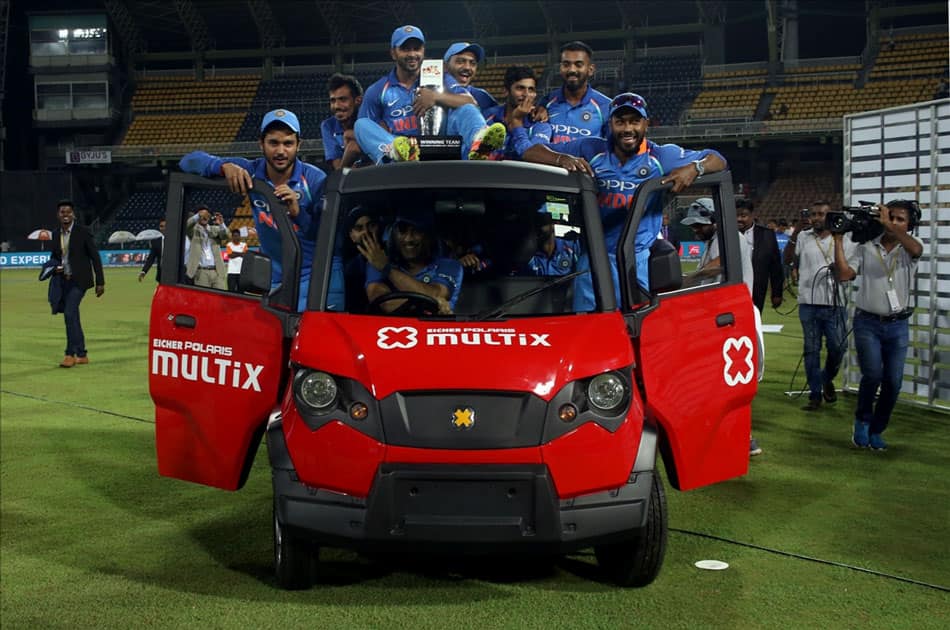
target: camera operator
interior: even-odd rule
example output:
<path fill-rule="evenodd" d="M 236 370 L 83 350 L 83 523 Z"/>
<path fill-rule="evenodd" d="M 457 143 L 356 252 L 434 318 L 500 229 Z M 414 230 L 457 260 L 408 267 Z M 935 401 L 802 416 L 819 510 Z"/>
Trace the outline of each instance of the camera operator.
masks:
<path fill-rule="evenodd" d="M 818 411 L 823 400 L 828 403 L 836 403 L 837 395 L 833 380 L 838 373 L 845 349 L 846 313 L 843 288 L 836 281 L 833 270 L 834 256 L 834 240 L 824 220 L 831 206 L 828 201 L 817 201 L 812 206 L 809 216 L 800 219 L 783 253 L 784 263 L 788 265 L 798 258 L 798 312 L 803 332 L 803 362 L 809 389 L 809 402 L 802 408 L 807 411 Z M 846 257 L 854 251 L 855 245 L 846 234 L 841 241 Z M 827 353 L 825 367 L 821 369 L 821 344 L 824 336 Z"/>
<path fill-rule="evenodd" d="M 856 447 L 886 450 L 886 444 L 881 435 L 887 426 L 902 385 L 903 371 L 909 340 L 909 318 L 913 311 L 910 305 L 910 288 L 917 263 L 923 251 L 922 242 L 911 233 L 919 221 L 919 211 L 914 201 L 895 200 L 877 207 L 879 221 L 884 230 L 882 234 L 857 246 L 853 254 L 848 256 L 844 245 L 845 235 L 834 233 L 835 251 L 835 271 L 839 280 L 848 281 L 861 274 L 862 280 L 856 296 L 853 329 L 858 361 L 862 376 L 859 388 L 852 441 Z M 880 393 L 875 406 L 875 397 L 880 386 Z"/>

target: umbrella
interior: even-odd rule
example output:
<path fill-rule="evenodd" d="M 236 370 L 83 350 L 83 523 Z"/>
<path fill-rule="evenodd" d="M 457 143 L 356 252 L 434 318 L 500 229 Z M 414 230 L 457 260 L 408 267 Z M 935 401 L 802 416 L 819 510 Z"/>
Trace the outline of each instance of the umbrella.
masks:
<path fill-rule="evenodd" d="M 113 244 L 123 244 L 132 241 L 136 240 L 136 236 L 130 232 L 125 230 L 121 230 L 112 233 L 108 239 L 108 243 Z"/>
<path fill-rule="evenodd" d="M 134 240 L 140 241 L 157 239 L 163 236 L 161 232 L 155 229 L 148 229 L 140 231 L 136 236 Z"/>
<path fill-rule="evenodd" d="M 27 238 L 30 240 L 37 240 L 44 241 L 51 240 L 52 236 L 51 231 L 46 229 L 37 229 L 30 233 Z"/>
<path fill-rule="evenodd" d="M 29 234 L 27 238 L 30 240 L 37 240 L 41 241 L 41 250 L 45 250 L 45 243 L 42 243 L 42 241 L 48 241 L 52 239 L 52 235 L 50 230 L 44 229 L 36 229 Z"/>

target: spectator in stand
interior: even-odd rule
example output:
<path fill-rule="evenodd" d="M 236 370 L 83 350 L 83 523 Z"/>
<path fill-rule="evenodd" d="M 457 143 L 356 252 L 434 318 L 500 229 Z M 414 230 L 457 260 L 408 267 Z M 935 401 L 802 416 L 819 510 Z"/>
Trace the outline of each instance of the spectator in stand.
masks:
<path fill-rule="evenodd" d="M 52 232 L 52 242 L 51 259 L 60 261 L 60 265 L 55 268 L 53 273 L 61 277 L 62 310 L 65 324 L 67 341 L 64 357 L 59 366 L 65 368 L 89 363 L 80 316 L 79 308 L 86 291 L 94 286 L 97 299 L 104 294 L 104 277 L 101 259 L 91 232 L 83 226 L 76 224 L 73 202 L 69 200 L 61 200 L 57 205 L 57 209 L 60 227 Z"/>
<path fill-rule="evenodd" d="M 326 161 L 336 170 L 352 166 L 360 160 L 362 153 L 356 140 L 353 129 L 363 97 L 363 88 L 354 76 L 337 73 L 328 79 L 329 106 L 332 115 L 321 123 L 321 133 Z"/>
<path fill-rule="evenodd" d="M 543 102 L 552 126 L 552 144 L 559 144 L 586 138 L 606 137 L 609 131 L 607 122 L 611 99 L 591 87 L 589 83 L 595 72 L 592 47 L 580 41 L 573 41 L 562 45 L 560 52 L 560 74 L 563 81 L 562 86 L 547 96 Z"/>
<path fill-rule="evenodd" d="M 919 221 L 919 211 L 914 201 L 894 200 L 884 206 L 878 205 L 879 220 L 884 229 L 882 234 L 857 246 L 852 257 L 845 257 L 844 235 L 834 234 L 835 268 L 839 280 L 848 281 L 861 274 L 862 280 L 855 299 L 855 312 L 853 322 L 854 341 L 862 377 L 859 387 L 852 441 L 855 446 L 886 451 L 887 445 L 882 437 L 900 392 L 909 340 L 909 317 L 914 313 L 910 301 L 910 291 L 917 263 L 923 252 L 923 243 L 911 233 Z"/>
<path fill-rule="evenodd" d="M 825 223 L 825 218 L 831 203 L 817 200 L 813 205 L 808 217 L 803 216 L 796 228 L 783 255 L 785 264 L 793 264 L 797 258 L 798 286 L 798 312 L 803 331 L 803 360 L 809 391 L 809 402 L 802 408 L 807 411 L 818 411 L 823 401 L 833 403 L 838 400 L 833 380 L 838 373 L 845 350 L 845 325 L 846 313 L 844 287 L 837 282 L 834 270 L 835 242 Z M 846 234 L 842 241 L 844 258 L 850 259 L 856 246 Z M 821 368 L 821 355 L 822 339 L 824 339 L 827 351 L 825 367 Z M 812 226 L 804 230 L 807 222 Z"/>
<path fill-rule="evenodd" d="M 772 308 L 777 308 L 782 304 L 784 275 L 783 263 L 774 231 L 756 223 L 756 214 L 754 203 L 747 199 L 736 199 L 737 226 L 750 248 L 753 277 L 752 292 L 753 302 L 761 313 L 764 307 L 766 291 L 770 289 Z"/>
<path fill-rule="evenodd" d="M 162 233 L 162 237 L 154 239 L 150 242 L 150 249 L 143 266 L 138 276 L 138 282 L 142 281 L 153 264 L 156 266 L 156 281 L 159 281 L 159 277 L 162 253 L 164 245 L 164 234 L 166 226 L 166 219 L 160 219 L 158 226 L 158 230 Z"/>
<path fill-rule="evenodd" d="M 232 292 L 239 292 L 239 287 L 238 282 L 243 262 L 243 257 L 247 249 L 247 243 L 241 240 L 241 231 L 238 229 L 231 229 L 231 240 L 227 245 L 226 251 L 227 261 L 227 280 L 228 290 Z"/>

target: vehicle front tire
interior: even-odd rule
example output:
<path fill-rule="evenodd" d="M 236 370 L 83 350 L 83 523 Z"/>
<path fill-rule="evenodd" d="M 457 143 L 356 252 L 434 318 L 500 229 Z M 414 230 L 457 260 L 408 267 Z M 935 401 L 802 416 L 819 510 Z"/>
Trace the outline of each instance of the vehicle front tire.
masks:
<path fill-rule="evenodd" d="M 641 587 L 652 583 L 659 573 L 664 559 L 668 528 L 666 499 L 662 481 L 654 469 L 653 479 L 645 526 L 631 539 L 620 542 L 595 546 L 594 550 L 599 566 L 609 578 L 620 586 L 629 587 Z"/>
<path fill-rule="evenodd" d="M 316 560 L 317 550 L 312 548 L 288 531 L 279 518 L 277 506 L 277 499 L 275 498 L 273 513 L 274 563 L 276 580 L 280 587 L 287 590 L 300 590 L 309 588 L 312 584 L 312 577 L 313 565 Z"/>

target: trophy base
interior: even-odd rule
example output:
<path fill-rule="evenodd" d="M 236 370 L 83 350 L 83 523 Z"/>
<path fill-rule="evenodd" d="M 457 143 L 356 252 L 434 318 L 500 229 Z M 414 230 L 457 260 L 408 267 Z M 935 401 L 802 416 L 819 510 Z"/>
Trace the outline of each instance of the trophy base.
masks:
<path fill-rule="evenodd" d="M 418 137 L 420 153 L 419 153 L 420 161 L 447 160 L 457 160 L 461 159 L 461 154 L 462 140 L 460 136 L 422 135 Z"/>

